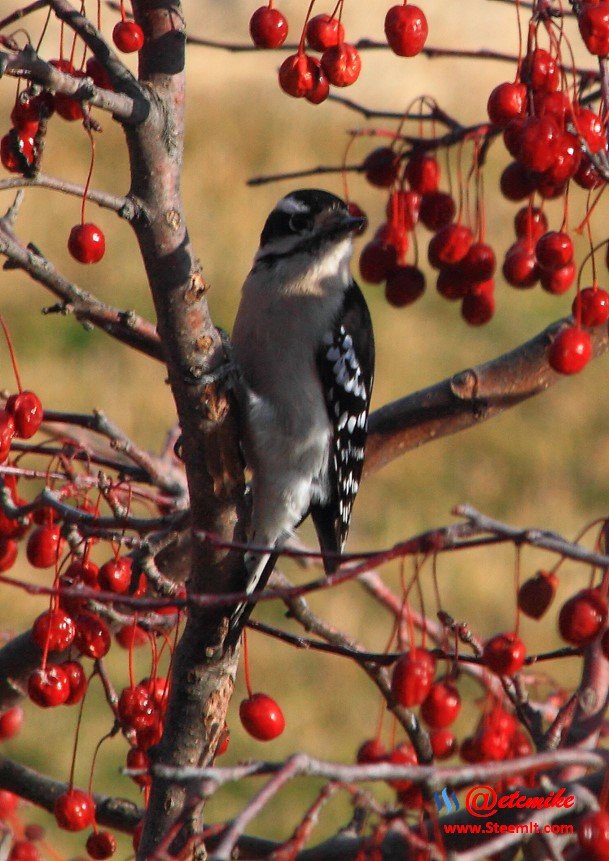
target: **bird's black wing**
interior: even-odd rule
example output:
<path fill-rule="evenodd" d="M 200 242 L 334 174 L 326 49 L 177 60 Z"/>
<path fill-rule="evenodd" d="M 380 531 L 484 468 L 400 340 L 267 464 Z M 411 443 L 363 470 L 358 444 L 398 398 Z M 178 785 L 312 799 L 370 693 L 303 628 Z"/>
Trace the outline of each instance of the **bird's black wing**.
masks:
<path fill-rule="evenodd" d="M 373 382 L 375 349 L 371 319 L 363 294 L 354 280 L 345 293 L 344 301 L 331 330 L 327 334 L 317 356 L 318 369 L 333 430 L 330 455 L 330 493 L 326 503 L 313 505 L 310 512 L 317 532 L 322 552 L 341 553 L 347 538 L 352 507 L 358 489 L 363 467 L 369 407 Z M 326 573 L 330 573 L 338 567 L 335 560 L 328 558 L 325 562 Z"/>

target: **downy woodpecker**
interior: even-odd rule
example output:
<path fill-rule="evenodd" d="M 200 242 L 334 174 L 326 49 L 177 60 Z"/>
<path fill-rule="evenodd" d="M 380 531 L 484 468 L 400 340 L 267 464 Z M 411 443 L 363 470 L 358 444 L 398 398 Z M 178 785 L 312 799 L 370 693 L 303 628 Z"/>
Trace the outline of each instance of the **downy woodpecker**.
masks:
<path fill-rule="evenodd" d="M 233 355 L 240 372 L 240 401 L 243 413 L 245 459 L 252 473 L 252 507 L 250 543 L 279 550 L 291 531 L 310 513 L 324 554 L 325 572 L 334 572 L 348 533 L 352 507 L 362 472 L 374 367 L 374 341 L 370 315 L 363 296 L 350 271 L 353 234 L 361 230 L 364 219 L 351 216 L 344 201 L 322 190 L 299 190 L 281 199 L 265 223 L 253 267 L 246 279 L 232 335 Z M 273 553 L 246 553 L 249 593 L 264 586 L 274 564 Z M 239 605 L 232 615 L 233 626 L 244 614 L 246 605 Z"/>

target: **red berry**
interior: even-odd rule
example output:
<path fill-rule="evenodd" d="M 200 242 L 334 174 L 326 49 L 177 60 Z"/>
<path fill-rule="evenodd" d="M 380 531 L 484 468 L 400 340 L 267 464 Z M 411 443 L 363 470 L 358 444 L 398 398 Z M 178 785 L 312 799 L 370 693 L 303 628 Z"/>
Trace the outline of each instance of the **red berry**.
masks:
<path fill-rule="evenodd" d="M 395 663 L 392 674 L 391 687 L 393 695 L 400 704 L 407 707 L 412 707 L 421 704 L 431 688 L 435 672 L 435 658 L 425 649 L 413 647 Z"/>
<path fill-rule="evenodd" d="M 560 81 L 560 71 L 556 60 L 545 49 L 537 48 L 525 56 L 522 68 L 522 78 L 525 83 L 529 83 L 532 89 L 537 91 L 542 90 L 550 93 L 558 88 Z"/>
<path fill-rule="evenodd" d="M 424 47 L 428 33 L 428 24 L 424 12 L 418 7 L 412 4 L 406 5 L 397 5 L 390 8 L 386 14 L 384 26 L 386 38 L 392 51 L 399 56 L 410 57 L 417 55 Z"/>
<path fill-rule="evenodd" d="M 99 570 L 99 584 L 102 589 L 120 594 L 125 593 L 130 587 L 132 576 L 132 561 L 131 557 L 117 557 L 106 562 Z"/>
<path fill-rule="evenodd" d="M 471 245 L 466 255 L 458 264 L 460 270 L 466 280 L 472 284 L 475 284 L 487 281 L 492 278 L 496 268 L 496 259 L 493 249 L 487 244 L 480 242 L 476 242 Z"/>
<path fill-rule="evenodd" d="M 341 22 L 336 18 L 324 13 L 315 16 L 309 20 L 306 30 L 306 37 L 309 47 L 313 50 L 321 52 L 325 51 L 327 48 L 341 44 L 344 40 L 344 28 Z"/>
<path fill-rule="evenodd" d="M 495 299 L 492 291 L 493 281 L 489 281 L 482 284 L 489 284 L 491 289 L 466 295 L 463 299 L 461 309 L 461 314 L 463 318 L 469 325 L 476 326 L 484 325 L 492 319 L 495 311 Z"/>
<path fill-rule="evenodd" d="M 32 632 L 32 638 L 42 651 L 47 648 L 52 651 L 62 651 L 71 645 L 75 637 L 76 629 L 72 618 L 60 609 L 46 611 L 38 616 L 33 625 Z"/>
<path fill-rule="evenodd" d="M 443 728 L 430 731 L 430 740 L 433 754 L 435 759 L 440 760 L 448 759 L 455 751 L 457 747 L 456 737 L 450 730 Z"/>
<path fill-rule="evenodd" d="M 225 723 L 219 737 L 215 752 L 215 757 L 219 757 L 226 753 L 228 749 L 230 742 L 230 730 L 227 724 Z"/>
<path fill-rule="evenodd" d="M 512 286 L 518 288 L 528 288 L 534 286 L 538 279 L 539 273 L 533 245 L 529 240 L 519 239 L 507 250 L 502 269 L 504 279 Z"/>
<path fill-rule="evenodd" d="M 149 643 L 149 638 L 147 632 L 137 624 L 131 624 L 120 627 L 115 633 L 116 642 L 124 649 L 132 649 L 141 647 Z"/>
<path fill-rule="evenodd" d="M 592 642 L 603 628 L 607 619 L 608 608 L 606 599 L 595 589 L 584 589 L 567 600 L 563 605 L 559 613 L 558 626 L 561 637 L 566 641 L 576 646 L 585 646 Z"/>
<path fill-rule="evenodd" d="M 90 834 L 86 842 L 86 849 L 89 855 L 93 859 L 107 859 L 112 857 L 116 851 L 117 843 L 115 838 L 112 833 L 105 831 L 97 831 Z"/>
<path fill-rule="evenodd" d="M 520 587 L 518 594 L 518 606 L 523 613 L 531 618 L 538 619 L 544 615 L 553 600 L 558 583 L 556 575 L 550 571 L 539 570 L 535 575 L 524 582 Z"/>
<path fill-rule="evenodd" d="M 7 857 L 7 861 L 42 861 L 41 857 L 34 842 L 27 840 L 16 840 L 13 844 Z"/>
<path fill-rule="evenodd" d="M 577 839 L 580 846 L 584 851 L 587 861 L 605 861 L 609 856 L 609 813 L 603 810 L 588 812 L 580 819 L 577 828 Z"/>
<path fill-rule="evenodd" d="M 282 62 L 279 71 L 279 83 L 282 90 L 292 97 L 300 98 L 305 96 L 314 89 L 316 81 L 315 67 L 313 62 L 313 58 L 308 57 L 304 52 L 298 52 L 297 54 L 291 55 Z"/>
<path fill-rule="evenodd" d="M 609 292 L 594 286 L 582 289 L 573 301 L 572 309 L 572 313 L 575 319 L 578 319 L 578 314 L 582 325 L 589 327 L 594 327 L 604 324 L 609 318 Z"/>
<path fill-rule="evenodd" d="M 112 38 L 115 45 L 119 50 L 125 53 L 132 53 L 140 51 L 145 43 L 144 34 L 142 28 L 134 21 L 121 20 L 114 26 L 112 34 Z"/>
<path fill-rule="evenodd" d="M 570 98 L 568 93 L 563 91 L 546 92 L 542 91 L 537 91 L 533 93 L 534 113 L 538 115 L 549 114 L 553 116 L 558 122 L 560 128 L 563 128 L 566 120 L 571 118 L 572 112 L 572 107 Z"/>
<path fill-rule="evenodd" d="M 26 547 L 26 553 L 28 560 L 33 567 L 40 568 L 49 568 L 55 566 L 58 559 L 61 554 L 65 542 L 60 533 L 60 526 L 54 525 L 41 525 L 35 528 L 29 536 Z"/>
<path fill-rule="evenodd" d="M 420 208 L 420 220 L 428 229 L 435 232 L 453 221 L 456 211 L 456 206 L 454 200 L 451 195 L 445 192 L 436 191 L 423 195 Z"/>
<path fill-rule="evenodd" d="M 574 262 L 572 261 L 557 269 L 546 269 L 540 266 L 539 269 L 539 278 L 542 288 L 546 291 L 555 295 L 560 295 L 569 290 L 575 279 L 576 273 L 576 268 Z"/>
<path fill-rule="evenodd" d="M 36 151 L 35 139 L 31 134 L 26 131 L 22 132 L 13 128 L 0 140 L 0 160 L 5 168 L 10 172 L 19 173 L 26 173 L 33 164 L 35 159 Z"/>
<path fill-rule="evenodd" d="M 501 675 L 512 675 L 520 670 L 524 663 L 526 655 L 525 645 L 515 633 L 498 634 L 485 643 L 483 651 L 483 662 L 494 672 Z"/>
<path fill-rule="evenodd" d="M 591 153 L 596 153 L 606 148 L 607 144 L 607 138 L 604 124 L 602 119 L 598 114 L 587 108 L 582 108 L 578 106 L 573 113 L 572 121 L 578 135 L 584 139 Z"/>
<path fill-rule="evenodd" d="M 379 739 L 367 739 L 359 748 L 355 757 L 358 764 L 371 764 L 385 761 L 387 754 L 386 748 Z"/>
<path fill-rule="evenodd" d="M 90 587 L 99 589 L 99 568 L 95 563 L 88 559 L 76 559 L 66 568 L 65 576 L 71 580 L 81 582 Z"/>
<path fill-rule="evenodd" d="M 114 89 L 109 73 L 104 66 L 96 57 L 93 56 L 88 58 L 85 67 L 86 75 L 91 78 L 96 86 L 103 89 L 112 90 Z"/>
<path fill-rule="evenodd" d="M 413 747 L 408 743 L 402 743 L 393 749 L 388 755 L 386 759 L 387 762 L 394 765 L 409 765 L 414 766 L 418 765 L 417 757 Z M 409 789 L 412 785 L 412 781 L 408 780 L 397 780 L 388 781 L 390 786 L 399 792 L 403 792 Z"/>
<path fill-rule="evenodd" d="M 362 278 L 369 283 L 376 284 L 383 282 L 387 278 L 388 274 L 397 264 L 397 254 L 396 250 L 393 246 L 384 244 L 378 241 L 373 240 L 365 245 L 360 255 L 359 263 L 359 267 Z"/>
<path fill-rule="evenodd" d="M 6 410 L 0 410 L 0 462 L 6 461 L 10 452 L 11 444 L 15 434 L 15 426 L 13 418 Z"/>
<path fill-rule="evenodd" d="M 8 790 L 0 789 L 0 821 L 6 820 L 17 808 L 19 801 L 19 797 Z"/>
<path fill-rule="evenodd" d="M 353 84 L 359 76 L 361 69 L 361 59 L 357 47 L 344 42 L 339 45 L 326 49 L 322 55 L 321 60 L 322 67 L 330 83 L 339 87 L 344 87 Z"/>
<path fill-rule="evenodd" d="M 56 93 L 53 98 L 54 100 L 54 108 L 58 115 L 67 121 L 78 121 L 84 118 L 82 103 L 72 96 L 60 93 Z M 51 60 L 50 63 L 63 72 L 77 78 L 84 78 L 86 73 L 76 70 L 72 64 L 66 60 Z"/>
<path fill-rule="evenodd" d="M 609 2 L 600 2 L 596 4 L 584 3 L 578 15 L 578 24 L 580 33 L 587 48 L 591 54 L 603 57 L 609 55 Z"/>
<path fill-rule="evenodd" d="M 43 417 L 43 410 L 42 405 L 38 397 L 34 392 L 28 391 L 24 391 L 16 395 L 9 397 L 6 404 L 6 410 L 12 415 L 15 425 L 15 432 L 17 436 L 23 439 L 28 439 L 36 433 L 42 423 Z"/>
<path fill-rule="evenodd" d="M 441 268 L 446 265 L 450 265 L 460 262 L 466 255 L 473 242 L 473 235 L 469 228 L 459 223 L 451 223 L 440 229 L 431 239 L 428 248 L 428 256 L 430 264 L 435 268 Z"/>
<path fill-rule="evenodd" d="M 568 132 L 563 132 L 558 138 L 554 151 L 554 159 L 552 163 L 545 173 L 544 180 L 547 183 L 551 183 L 557 186 L 562 184 L 574 177 L 578 170 L 582 154 L 579 143 L 578 138 L 574 135 Z"/>
<path fill-rule="evenodd" d="M 439 271 L 436 284 L 436 288 L 439 294 L 450 301 L 464 298 L 468 293 L 470 289 L 470 285 L 464 277 L 458 265 L 444 267 Z"/>
<path fill-rule="evenodd" d="M 555 371 L 566 375 L 578 373 L 588 364 L 592 355 L 592 346 L 589 334 L 576 326 L 568 326 L 561 330 L 549 347 L 548 356 L 549 364 Z"/>
<path fill-rule="evenodd" d="M 28 695 L 32 701 L 43 708 L 54 707 L 65 703 L 70 693 L 68 678 L 63 670 L 58 664 L 47 663 L 46 667 L 34 670 L 28 680 Z"/>
<path fill-rule="evenodd" d="M 127 754 L 126 764 L 128 768 L 133 770 L 148 769 L 150 765 L 150 760 L 146 752 L 139 748 L 130 748 Z M 150 774 L 144 774 L 131 777 L 133 781 L 140 786 L 149 786 L 151 782 Z"/>
<path fill-rule="evenodd" d="M 527 95 L 526 86 L 519 82 L 506 82 L 500 84 L 493 89 L 488 99 L 487 110 L 489 117 L 494 124 L 504 127 L 515 117 L 523 115 L 526 111 L 526 99 Z"/>
<path fill-rule="evenodd" d="M 19 706 L 14 706 L 0 715 L 0 740 L 4 741 L 14 737 L 19 733 L 23 722 L 24 714 L 23 709 Z"/>
<path fill-rule="evenodd" d="M 105 238 L 103 233 L 99 227 L 92 223 L 83 223 L 74 226 L 71 231 L 68 241 L 68 249 L 71 255 L 78 261 L 84 264 L 90 264 L 99 262 L 105 254 Z"/>
<path fill-rule="evenodd" d="M 415 266 L 409 265 L 406 265 L 397 267 L 388 273 L 385 290 L 385 297 L 390 304 L 396 307 L 402 307 L 411 304 L 419 298 L 425 292 L 425 278 L 423 272 Z"/>
<path fill-rule="evenodd" d="M 16 560 L 18 553 L 18 546 L 15 540 L 0 535 L 0 573 L 9 570 L 13 565 Z"/>
<path fill-rule="evenodd" d="M 81 831 L 93 824 L 95 817 L 95 804 L 91 795 L 81 790 L 72 788 L 56 798 L 54 806 L 54 815 L 59 828 L 70 831 Z"/>
<path fill-rule="evenodd" d="M 14 128 L 27 135 L 34 137 L 38 129 L 40 117 L 40 107 L 35 97 L 32 97 L 28 91 L 23 91 L 17 98 L 10 115 L 11 122 Z"/>
<path fill-rule="evenodd" d="M 543 267 L 550 270 L 560 268 L 571 262 L 573 258 L 573 244 L 568 234 L 558 231 L 549 231 L 541 236 L 537 241 L 535 248 L 536 256 L 539 264 Z"/>
<path fill-rule="evenodd" d="M 542 210 L 529 205 L 522 208 L 518 211 L 514 219 L 514 224 L 516 235 L 520 238 L 524 238 L 534 242 L 547 231 L 548 224 L 546 216 Z"/>
<path fill-rule="evenodd" d="M 59 666 L 65 673 L 67 677 L 69 686 L 69 694 L 65 702 L 66 705 L 72 705 L 81 701 L 85 694 L 87 689 L 87 679 L 82 665 L 77 661 L 64 661 Z"/>
<path fill-rule="evenodd" d="M 604 180 L 590 160 L 588 156 L 582 153 L 582 157 L 576 173 L 573 180 L 581 187 L 587 190 L 599 188 L 604 184 Z"/>
<path fill-rule="evenodd" d="M 105 622 L 96 614 L 84 610 L 76 619 L 76 634 L 74 642 L 75 647 L 79 650 L 82 655 L 95 659 L 104 657 L 110 649 L 111 641 L 111 635 Z"/>
<path fill-rule="evenodd" d="M 421 194 L 427 194 L 437 192 L 440 176 L 440 167 L 436 158 L 432 156 L 421 153 L 414 153 L 406 164 L 404 174 L 411 186 L 413 190 Z"/>
<path fill-rule="evenodd" d="M 421 705 L 421 715 L 424 721 L 431 727 L 435 729 L 441 729 L 447 727 L 455 721 L 461 709 L 461 702 L 459 692 L 453 684 L 444 680 L 439 680 L 433 683 L 425 699 Z"/>
<path fill-rule="evenodd" d="M 158 716 L 156 708 L 146 687 L 142 684 L 123 689 L 119 698 L 118 707 L 118 714 L 124 724 L 138 730 L 151 727 L 156 721 Z"/>
<path fill-rule="evenodd" d="M 400 163 L 400 158 L 392 148 L 388 147 L 378 147 L 370 152 L 365 158 L 362 166 L 366 178 L 369 183 L 374 186 L 383 188 L 391 186 L 397 177 Z"/>
<path fill-rule="evenodd" d="M 539 172 L 544 172 L 550 168 L 556 156 L 558 142 L 561 134 L 556 120 L 548 115 L 529 117 L 524 124 L 520 133 L 520 146 L 517 157 L 520 162 L 530 169 Z"/>
<path fill-rule="evenodd" d="M 256 693 L 241 701 L 239 710 L 240 720 L 245 730 L 256 739 L 263 741 L 271 740 L 281 735 L 285 727 L 285 720 L 279 705 L 270 697 L 262 693 Z"/>
<path fill-rule="evenodd" d="M 280 47 L 286 40 L 288 33 L 288 23 L 284 15 L 277 10 L 269 6 L 262 6 L 255 10 L 251 17 L 249 25 L 250 35 L 255 46 L 259 48 L 271 49 Z"/>
<path fill-rule="evenodd" d="M 315 58 L 309 58 L 314 79 L 313 88 L 305 94 L 306 100 L 313 104 L 320 104 L 328 97 L 330 89 L 330 84 L 321 66 L 320 61 Z"/>
<path fill-rule="evenodd" d="M 527 168 L 518 162 L 510 162 L 503 171 L 500 177 L 500 189 L 503 196 L 508 200 L 514 202 L 519 202 L 529 197 L 536 190 L 537 184 L 536 175 Z"/>

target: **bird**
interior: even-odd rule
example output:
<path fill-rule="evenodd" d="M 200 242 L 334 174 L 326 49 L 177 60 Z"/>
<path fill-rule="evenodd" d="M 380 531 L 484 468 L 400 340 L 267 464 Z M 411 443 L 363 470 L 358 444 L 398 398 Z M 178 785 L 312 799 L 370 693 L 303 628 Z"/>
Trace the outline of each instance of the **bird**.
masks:
<path fill-rule="evenodd" d="M 354 235 L 362 231 L 366 218 L 351 214 L 345 201 L 322 189 L 295 190 L 280 200 L 266 219 L 252 268 L 244 282 L 232 333 L 232 354 L 238 373 L 238 402 L 242 419 L 244 460 L 251 473 L 252 506 L 249 539 L 252 550 L 244 554 L 248 595 L 265 586 L 280 550 L 295 528 L 310 514 L 316 530 L 327 575 L 336 571 L 348 534 L 353 503 L 358 490 L 363 466 L 369 409 L 374 377 L 375 346 L 371 317 L 364 297 L 350 270 Z M 242 627 L 254 604 L 250 601 L 235 607 L 230 625 Z"/>

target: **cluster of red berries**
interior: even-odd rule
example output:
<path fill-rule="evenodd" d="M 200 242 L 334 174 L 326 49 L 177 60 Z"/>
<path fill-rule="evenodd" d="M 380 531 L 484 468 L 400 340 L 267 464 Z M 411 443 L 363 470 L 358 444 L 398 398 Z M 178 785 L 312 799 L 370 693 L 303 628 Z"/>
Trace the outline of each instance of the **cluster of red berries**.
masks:
<path fill-rule="evenodd" d="M 42 137 L 45 131 L 46 122 L 54 112 L 67 121 L 81 121 L 86 118 L 82 103 L 77 99 L 61 93 L 52 94 L 48 92 L 37 93 L 27 88 L 19 94 L 11 113 L 12 128 L 0 139 L 0 161 L 7 171 L 28 176 L 38 171 Z M 68 250 L 77 261 L 87 264 L 99 262 L 105 253 L 105 236 L 97 225 L 88 222 L 75 225 L 71 230 L 68 242 Z M 70 60 L 64 58 L 51 60 L 50 64 L 62 72 L 77 78 L 89 77 L 98 88 L 113 90 L 112 82 L 104 65 L 95 57 L 89 57 L 83 69 L 77 69 Z M 144 45 L 145 39 L 142 29 L 135 21 L 127 20 L 123 1 L 120 1 L 121 20 L 115 25 L 112 35 L 115 46 L 124 53 L 133 53 L 141 50 Z"/>
<path fill-rule="evenodd" d="M 388 301 L 398 307 L 408 305 L 420 297 L 425 289 L 425 277 L 419 266 L 406 263 L 406 255 L 410 245 L 409 235 L 419 223 L 433 232 L 428 251 L 429 263 L 438 270 L 437 291 L 448 300 L 461 300 L 462 317 L 473 326 L 488 322 L 494 313 L 494 286 L 495 256 L 491 247 L 480 239 L 476 242 L 472 230 L 455 218 L 458 210 L 451 195 L 439 189 L 440 167 L 434 155 L 418 150 L 403 163 L 400 154 L 391 147 L 377 147 L 366 156 L 362 168 L 368 182 L 376 187 L 391 189 L 386 211 L 387 221 L 378 228 L 373 239 L 362 249 L 359 262 L 360 272 L 366 282 L 378 284 L 385 282 L 385 294 Z"/>
<path fill-rule="evenodd" d="M 38 431 L 43 419 L 43 410 L 41 402 L 35 393 L 31 391 L 21 391 L 17 394 L 12 395 L 7 399 L 4 410 L 0 410 L 0 463 L 5 463 L 9 455 L 12 441 L 16 437 L 20 439 L 29 439 Z"/>
<path fill-rule="evenodd" d="M 329 95 L 330 85 L 341 87 L 350 86 L 358 79 L 361 69 L 361 59 L 357 47 L 345 41 L 344 27 L 335 10 L 333 14 L 321 13 L 306 21 L 297 53 L 290 56 L 282 64 L 279 71 L 279 83 L 282 90 L 292 97 L 305 98 L 314 105 L 323 102 Z M 385 32 L 389 47 L 400 56 L 414 56 L 421 51 L 427 38 L 428 26 L 422 10 L 404 0 L 404 4 L 390 8 L 385 19 Z M 284 15 L 273 6 L 273 0 L 269 0 L 268 5 L 260 7 L 251 15 L 249 29 L 253 44 L 260 48 L 275 49 L 284 44 L 288 34 L 288 23 Z M 305 51 L 305 47 L 321 54 L 320 60 Z M 342 2 L 336 7 L 342 10 Z"/>

